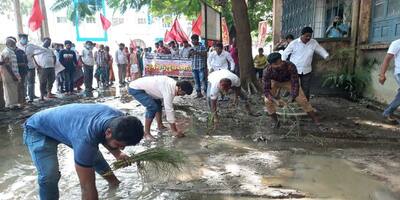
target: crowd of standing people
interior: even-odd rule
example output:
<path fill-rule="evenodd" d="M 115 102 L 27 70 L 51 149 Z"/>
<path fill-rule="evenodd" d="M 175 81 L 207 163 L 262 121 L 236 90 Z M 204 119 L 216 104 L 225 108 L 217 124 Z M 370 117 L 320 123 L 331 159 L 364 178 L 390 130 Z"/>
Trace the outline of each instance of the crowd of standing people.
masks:
<path fill-rule="evenodd" d="M 143 62 L 144 50 L 139 47 L 131 47 L 129 51 L 123 42 L 118 45 L 118 49 L 113 56 L 110 51 L 110 47 L 103 44 L 97 44 L 91 41 L 85 41 L 82 52 L 77 50 L 75 44 L 68 40 L 63 43 L 53 43 L 50 37 L 43 38 L 41 46 L 31 43 L 27 34 L 19 34 L 18 39 L 11 36 L 6 38 L 6 46 L 1 53 L 0 62 L 2 67 L 1 76 L 2 86 L 0 96 L 0 106 L 5 103 L 5 108 L 0 109 L 20 109 L 38 99 L 41 101 L 45 101 L 49 99 L 57 98 L 53 85 L 57 88 L 57 93 L 67 96 L 73 95 L 81 91 L 84 84 L 84 95 L 90 96 L 92 91 L 96 89 L 104 89 L 113 85 L 116 79 L 114 73 L 114 62 L 117 67 L 120 88 L 126 86 L 127 82 L 141 77 L 143 73 Z M 40 98 L 36 96 L 36 77 L 38 74 Z M 93 79 L 97 79 L 97 88 L 94 87 Z"/>

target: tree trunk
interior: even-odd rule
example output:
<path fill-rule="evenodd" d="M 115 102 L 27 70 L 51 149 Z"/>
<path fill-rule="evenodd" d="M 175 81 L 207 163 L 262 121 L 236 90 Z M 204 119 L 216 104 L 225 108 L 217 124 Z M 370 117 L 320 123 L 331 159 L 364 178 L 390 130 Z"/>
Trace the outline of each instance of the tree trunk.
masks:
<path fill-rule="evenodd" d="M 13 1 L 15 17 L 17 29 L 17 34 L 23 33 L 22 17 L 21 15 L 20 2 L 19 0 L 15 0 Z"/>
<path fill-rule="evenodd" d="M 256 80 L 255 75 L 253 68 L 252 49 L 252 42 L 250 32 L 250 24 L 248 14 L 246 0 L 231 0 L 232 6 L 233 18 L 236 30 L 236 39 L 238 51 L 240 72 L 240 76 L 242 88 L 250 92 L 252 90 L 258 90 L 254 86 L 258 84 Z"/>
<path fill-rule="evenodd" d="M 45 37 L 50 37 L 49 32 L 48 22 L 46 6 L 45 5 L 45 1 L 43 0 L 39 0 L 40 7 L 42 12 L 42 14 L 44 17 L 43 23 L 42 23 L 40 31 L 40 36 L 42 40 Z"/>

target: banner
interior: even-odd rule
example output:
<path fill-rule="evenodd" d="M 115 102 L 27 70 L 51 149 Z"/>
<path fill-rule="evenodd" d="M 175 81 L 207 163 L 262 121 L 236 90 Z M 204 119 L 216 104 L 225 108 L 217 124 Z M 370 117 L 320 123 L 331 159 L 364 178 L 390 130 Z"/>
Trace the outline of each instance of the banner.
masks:
<path fill-rule="evenodd" d="M 174 77 L 181 77 L 188 78 L 192 77 L 191 59 L 183 59 L 168 57 L 161 57 L 147 56 L 143 59 L 144 63 L 144 75 L 146 76 L 163 75 Z"/>
<path fill-rule="evenodd" d="M 224 46 L 228 46 L 230 44 L 229 31 L 225 18 L 223 16 L 222 21 L 222 38 L 223 44 Z"/>
<path fill-rule="evenodd" d="M 259 34 L 258 36 L 257 47 L 260 48 L 265 46 L 265 41 L 268 35 L 268 25 L 267 21 L 261 21 L 260 23 L 259 21 L 258 30 Z"/>
<path fill-rule="evenodd" d="M 202 1 L 201 6 L 202 25 L 201 26 L 201 37 L 213 40 L 221 41 L 221 13 L 208 5 Z M 206 34 L 205 30 L 207 26 L 207 32 Z"/>

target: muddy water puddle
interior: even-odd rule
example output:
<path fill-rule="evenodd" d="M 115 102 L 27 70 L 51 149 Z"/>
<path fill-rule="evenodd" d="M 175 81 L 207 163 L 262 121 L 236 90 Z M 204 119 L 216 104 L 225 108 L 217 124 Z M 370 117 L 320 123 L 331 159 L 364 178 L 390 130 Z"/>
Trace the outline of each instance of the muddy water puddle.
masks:
<path fill-rule="evenodd" d="M 192 199 L 223 200 L 238 199 L 242 200 L 280 198 L 340 199 L 365 200 L 371 199 L 388 200 L 400 199 L 389 190 L 384 181 L 380 181 L 359 171 L 353 164 L 345 160 L 331 157 L 325 154 L 315 155 L 296 155 L 287 151 L 275 151 L 260 147 L 250 142 L 235 139 L 229 136 L 207 136 L 199 134 L 200 130 L 191 130 L 187 137 L 180 139 L 171 138 L 168 132 L 158 134 L 159 140 L 155 143 L 142 143 L 138 146 L 125 148 L 126 152 L 139 152 L 151 147 L 158 146 L 172 147 L 185 153 L 188 161 L 179 172 L 149 174 L 147 177 L 140 176 L 135 165 L 116 172 L 117 177 L 122 181 L 118 189 L 110 189 L 107 184 L 100 176 L 95 177 L 100 199 L 123 199 Z M 1 159 L 0 170 L 0 199 L 37 199 L 37 189 L 36 170 L 25 147 L 22 143 L 22 131 L 18 122 L 17 124 L 5 125 L 0 125 L 0 155 Z M 67 146 L 59 145 L 59 160 L 62 177 L 59 184 L 61 199 L 80 199 L 80 188 L 75 171 L 72 151 Z M 143 119 L 143 107 L 139 107 L 134 102 L 127 104 L 107 102 Z M 181 112 L 177 114 L 186 119 L 184 126 L 192 126 L 193 119 Z M 105 157 L 110 163 L 114 161 L 111 155 L 101 148 Z M 197 125 L 196 129 L 202 126 Z"/>

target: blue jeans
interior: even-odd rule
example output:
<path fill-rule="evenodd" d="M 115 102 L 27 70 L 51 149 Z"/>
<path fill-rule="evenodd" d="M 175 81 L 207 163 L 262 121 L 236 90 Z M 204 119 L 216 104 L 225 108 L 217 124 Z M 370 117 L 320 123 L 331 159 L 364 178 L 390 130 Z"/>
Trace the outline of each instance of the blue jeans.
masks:
<path fill-rule="evenodd" d="M 55 200 L 59 199 L 58 183 L 60 179 L 61 175 L 59 169 L 57 154 L 57 147 L 59 142 L 38 132 L 31 128 L 25 126 L 25 129 L 23 135 L 24 144 L 27 146 L 33 162 L 37 169 L 38 173 L 39 195 L 41 200 Z M 94 164 L 94 168 L 100 175 L 112 170 L 108 164 L 103 157 L 100 151 L 97 151 L 96 158 Z"/>
<path fill-rule="evenodd" d="M 205 76 L 205 70 L 207 69 L 193 69 L 192 72 L 195 84 L 195 88 L 197 93 L 201 92 L 201 85 L 203 85 L 203 89 L 204 93 L 207 93 L 207 78 Z"/>
<path fill-rule="evenodd" d="M 162 111 L 161 100 L 159 99 L 154 99 L 143 90 L 138 90 L 131 88 L 129 88 L 128 91 L 130 95 L 131 95 L 145 107 L 146 107 L 146 111 L 145 115 L 146 119 L 154 119 L 155 116 L 157 112 L 161 112 Z"/>
<path fill-rule="evenodd" d="M 65 88 L 66 92 L 73 92 L 74 86 L 74 78 L 75 68 L 70 68 L 72 69 L 65 69 L 64 73 L 65 77 Z"/>
<path fill-rule="evenodd" d="M 27 86 L 27 93 L 28 93 L 27 95 L 29 99 L 29 100 L 33 101 L 34 100 L 35 92 L 35 83 L 36 73 L 36 69 L 28 69 L 27 80 L 26 78 Z"/>
<path fill-rule="evenodd" d="M 109 69 L 108 65 L 104 65 L 106 66 L 102 66 L 101 69 L 102 71 L 101 76 L 100 78 L 103 84 L 103 85 L 107 85 L 109 82 Z"/>
<path fill-rule="evenodd" d="M 396 95 L 394 99 L 388 106 L 384 111 L 383 114 L 384 117 L 387 117 L 393 114 L 396 109 L 400 106 L 400 88 L 399 88 Z M 400 74 L 396 74 L 395 76 L 395 80 L 396 80 L 399 86 L 400 86 Z"/>

